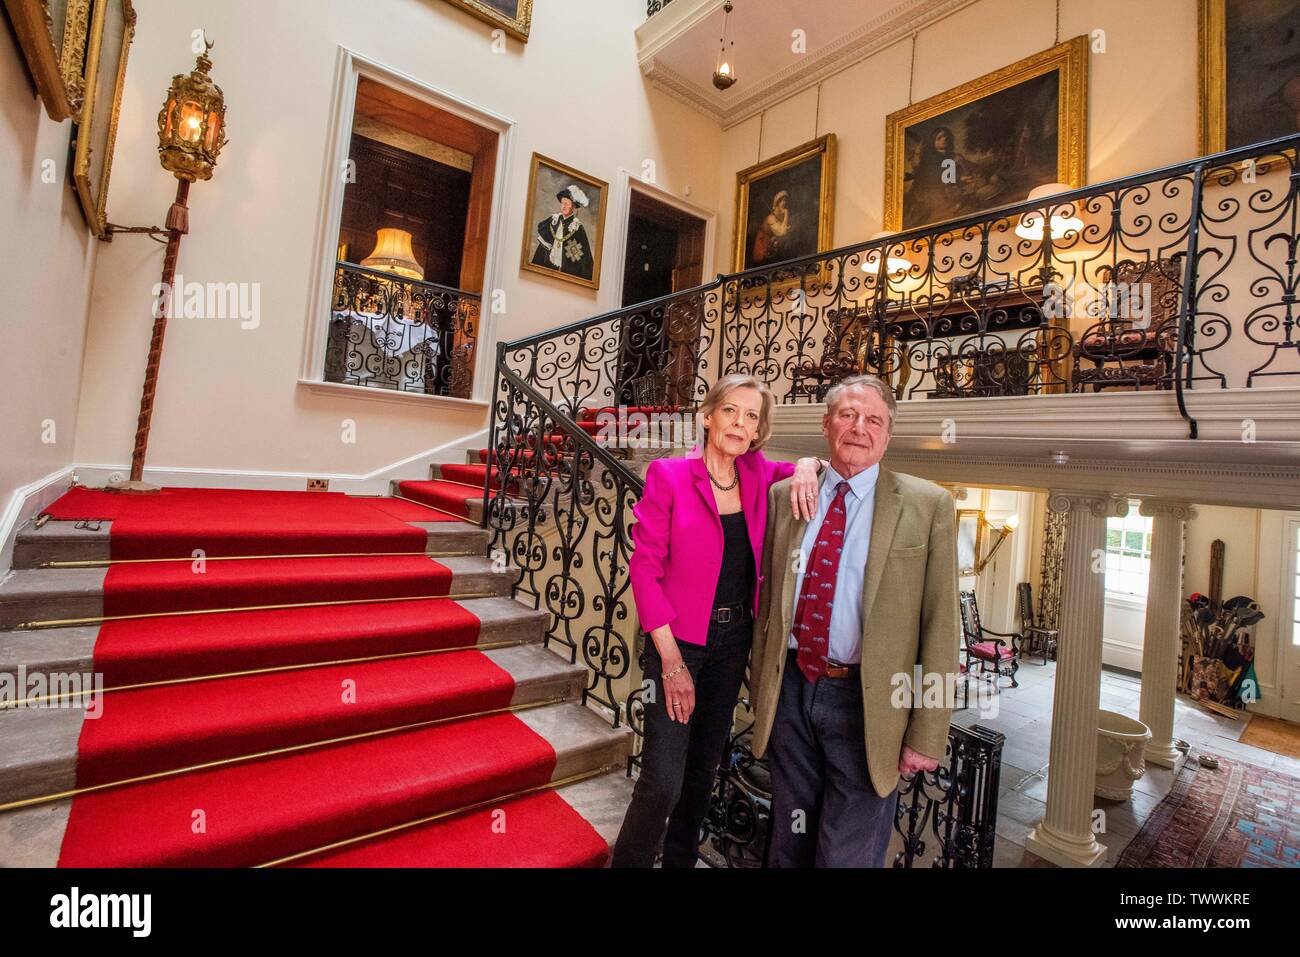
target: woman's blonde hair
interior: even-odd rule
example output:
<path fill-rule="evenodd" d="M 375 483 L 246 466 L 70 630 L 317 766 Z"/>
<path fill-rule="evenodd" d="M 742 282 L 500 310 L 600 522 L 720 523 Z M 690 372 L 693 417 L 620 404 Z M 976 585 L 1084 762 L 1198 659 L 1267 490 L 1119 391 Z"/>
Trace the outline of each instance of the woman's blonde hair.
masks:
<path fill-rule="evenodd" d="M 703 420 L 713 413 L 724 401 L 727 395 L 736 388 L 752 388 L 759 392 L 761 399 L 761 405 L 758 432 L 751 444 L 751 450 L 762 448 L 772 436 L 772 412 L 774 404 L 773 394 L 767 385 L 752 375 L 737 373 L 732 373 L 722 377 L 713 385 L 700 405 L 698 411 L 702 428 L 707 437 L 707 428 L 703 427 Z"/>

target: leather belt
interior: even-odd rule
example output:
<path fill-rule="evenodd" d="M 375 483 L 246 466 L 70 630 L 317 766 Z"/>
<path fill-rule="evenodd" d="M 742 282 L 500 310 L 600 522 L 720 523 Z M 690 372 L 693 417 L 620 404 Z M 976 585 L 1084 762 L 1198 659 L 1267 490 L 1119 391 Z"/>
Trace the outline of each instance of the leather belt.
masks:
<path fill-rule="evenodd" d="M 714 608 L 711 613 L 710 621 L 724 624 L 743 619 L 749 608 L 748 604 L 743 602 L 733 605 Z"/>
<path fill-rule="evenodd" d="M 835 679 L 841 679 L 860 675 L 861 664 L 844 664 L 827 658 L 824 677 Z M 788 654 L 792 663 L 797 660 L 797 649 L 790 648 Z"/>

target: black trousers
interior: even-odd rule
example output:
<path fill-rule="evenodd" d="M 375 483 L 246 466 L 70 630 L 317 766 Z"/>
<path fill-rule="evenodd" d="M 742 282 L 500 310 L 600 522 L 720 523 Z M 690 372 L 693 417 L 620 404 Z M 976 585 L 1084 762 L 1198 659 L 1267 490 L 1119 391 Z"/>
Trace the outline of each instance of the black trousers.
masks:
<path fill-rule="evenodd" d="M 612 854 L 612 867 L 651 867 L 662 844 L 664 867 L 695 867 L 700 840 L 700 829 L 708 810 L 713 783 L 725 749 L 752 642 L 752 617 L 748 610 L 728 623 L 711 623 L 704 646 L 677 641 L 678 646 L 695 686 L 695 709 L 685 725 L 668 717 L 662 681 L 662 660 L 651 640 L 641 658 L 644 677 L 652 683 L 653 699 L 646 702 L 641 772 Z"/>

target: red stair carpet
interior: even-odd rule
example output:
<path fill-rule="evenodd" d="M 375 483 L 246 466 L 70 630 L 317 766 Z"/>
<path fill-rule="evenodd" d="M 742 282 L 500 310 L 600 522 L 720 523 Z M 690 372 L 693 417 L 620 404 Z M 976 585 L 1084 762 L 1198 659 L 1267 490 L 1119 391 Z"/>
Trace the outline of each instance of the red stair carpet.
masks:
<path fill-rule="evenodd" d="M 399 493 L 405 497 L 464 518 L 468 518 L 470 499 L 482 500 L 482 478 L 480 474 L 477 488 L 451 481 L 403 481 L 399 483 Z M 491 497 L 495 497 L 495 492 L 491 492 Z"/>
<path fill-rule="evenodd" d="M 417 859 L 423 867 L 603 867 L 609 857 L 608 846 L 593 827 L 554 792 L 538 792 L 489 808 L 404 830 L 358 845 L 344 847 L 304 859 L 291 865 L 301 867 L 399 867 Z"/>
<path fill-rule="evenodd" d="M 104 581 L 104 615 L 110 616 L 206 609 L 221 609 L 314 602 L 447 595 L 451 584 L 451 573 L 446 567 L 422 555 L 339 558 L 284 558 L 205 562 L 203 573 L 196 573 L 190 561 L 111 565 Z"/>
<path fill-rule="evenodd" d="M 557 764 L 552 745 L 508 709 L 517 691 L 512 675 L 473 647 L 480 637 L 480 619 L 454 600 L 431 598 L 386 603 L 383 598 L 446 595 L 454 586 L 449 568 L 423 555 L 427 534 L 407 523 L 436 520 L 428 509 L 399 501 L 326 494 L 167 489 L 157 496 L 120 496 L 76 488 L 47 509 L 55 519 L 111 519 L 110 550 L 116 558 L 188 557 L 190 546 L 255 557 L 206 562 L 199 574 L 190 560 L 110 565 L 104 580 L 105 615 L 158 614 L 103 623 L 94 644 L 93 663 L 108 689 L 99 718 L 83 721 L 77 746 L 76 785 L 91 790 L 72 797 L 59 855 L 60 866 L 250 866 L 280 861 L 314 867 L 422 866 L 600 866 L 608 856 L 604 841 L 560 795 L 546 790 L 507 800 L 509 795 L 548 784 Z M 414 554 L 316 558 L 307 554 L 392 550 Z M 352 600 L 360 603 L 267 609 L 254 606 Z M 465 811 L 377 836 L 371 835 L 445 813 Z M 198 615 L 170 614 L 194 609 L 235 609 Z"/>
<path fill-rule="evenodd" d="M 252 866 L 548 782 L 554 769 L 555 753 L 549 744 L 512 714 L 504 714 L 379 736 L 80 795 L 73 799 L 59 861 L 65 867 Z"/>
<path fill-rule="evenodd" d="M 479 619 L 453 600 L 434 600 L 232 612 L 227 614 L 133 619 L 107 622 L 101 627 L 94 649 L 94 663 L 107 688 L 152 681 L 162 681 L 271 668 L 471 646 L 479 636 Z"/>
<path fill-rule="evenodd" d="M 188 557 L 198 548 L 208 556 L 299 554 L 348 554 L 360 552 L 424 552 L 427 543 L 424 531 L 408 523 L 453 520 L 401 500 L 347 496 L 340 493 L 167 488 L 155 495 L 125 495 L 76 486 L 45 510 L 56 520 L 100 519 L 112 522 L 110 546 L 113 559 Z"/>

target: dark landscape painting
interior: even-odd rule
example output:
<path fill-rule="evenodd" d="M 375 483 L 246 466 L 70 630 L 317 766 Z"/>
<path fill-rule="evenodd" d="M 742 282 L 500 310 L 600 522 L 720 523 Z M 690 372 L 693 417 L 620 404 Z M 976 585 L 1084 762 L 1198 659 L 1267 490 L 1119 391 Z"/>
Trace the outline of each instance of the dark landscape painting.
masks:
<path fill-rule="evenodd" d="M 1023 200 L 1033 187 L 1058 180 L 1058 149 L 1060 134 L 1058 116 L 1060 75 L 1056 69 L 912 125 L 905 130 L 902 228 L 906 229 L 972 214 L 989 208 Z"/>

